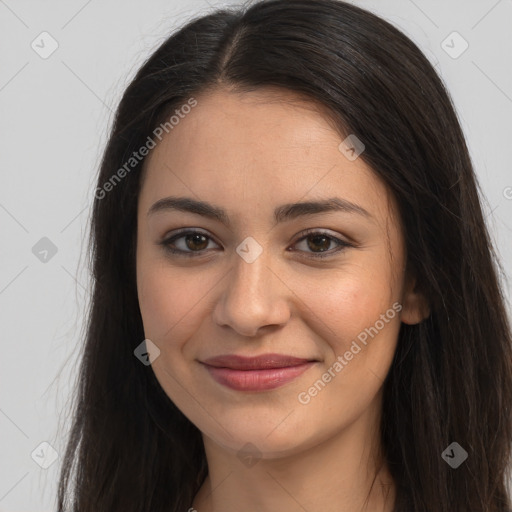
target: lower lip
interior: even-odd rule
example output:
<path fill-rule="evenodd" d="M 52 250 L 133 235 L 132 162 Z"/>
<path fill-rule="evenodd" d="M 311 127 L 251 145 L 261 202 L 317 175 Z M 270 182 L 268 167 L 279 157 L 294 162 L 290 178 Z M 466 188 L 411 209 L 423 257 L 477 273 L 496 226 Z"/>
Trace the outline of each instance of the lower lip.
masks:
<path fill-rule="evenodd" d="M 221 384 L 235 390 L 244 391 L 258 391 L 274 389 L 283 385 L 291 381 L 303 373 L 316 362 L 308 362 L 303 364 L 289 367 L 257 370 L 237 370 L 226 368 L 222 368 L 205 365 L 207 369 L 215 380 Z"/>

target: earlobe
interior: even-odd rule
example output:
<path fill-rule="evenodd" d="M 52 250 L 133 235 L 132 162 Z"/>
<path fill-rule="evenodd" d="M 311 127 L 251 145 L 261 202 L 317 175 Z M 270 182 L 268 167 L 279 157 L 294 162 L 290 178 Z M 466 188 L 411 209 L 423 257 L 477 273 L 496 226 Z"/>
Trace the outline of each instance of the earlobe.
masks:
<path fill-rule="evenodd" d="M 430 315 L 430 306 L 428 301 L 422 291 L 418 289 L 415 277 L 408 277 L 406 281 L 406 287 L 405 285 L 402 301 L 402 306 L 401 321 L 406 324 L 412 325 L 420 323 Z"/>

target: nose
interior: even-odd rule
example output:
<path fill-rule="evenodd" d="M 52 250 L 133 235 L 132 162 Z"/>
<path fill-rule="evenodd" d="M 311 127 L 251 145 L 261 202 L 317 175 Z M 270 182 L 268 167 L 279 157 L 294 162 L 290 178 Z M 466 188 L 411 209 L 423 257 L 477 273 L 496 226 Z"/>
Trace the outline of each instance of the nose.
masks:
<path fill-rule="evenodd" d="M 215 306 L 213 313 L 213 319 L 220 326 L 229 326 L 240 335 L 253 337 L 258 335 L 260 330 L 270 326 L 282 326 L 289 320 L 290 316 L 289 298 L 293 294 L 284 281 L 271 267 L 269 253 L 265 251 L 251 264 L 235 254 L 233 266 L 222 281 L 224 288 Z"/>

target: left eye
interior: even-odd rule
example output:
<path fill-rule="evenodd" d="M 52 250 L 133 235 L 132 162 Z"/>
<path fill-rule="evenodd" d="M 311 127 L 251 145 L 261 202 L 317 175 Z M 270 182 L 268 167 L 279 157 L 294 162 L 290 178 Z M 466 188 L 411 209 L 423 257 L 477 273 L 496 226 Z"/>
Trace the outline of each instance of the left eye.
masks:
<path fill-rule="evenodd" d="M 215 242 L 207 235 L 199 231 L 193 230 L 177 233 L 171 237 L 160 242 L 168 252 L 175 255 L 191 257 L 200 256 L 208 247 L 210 241 Z M 319 231 L 314 231 L 307 233 L 297 240 L 293 245 L 297 245 L 301 242 L 306 242 L 307 249 L 311 249 L 310 256 L 316 258 L 324 258 L 332 255 L 348 247 L 353 247 L 349 243 L 326 233 Z M 336 248 L 329 250 L 329 248 L 334 241 Z"/>
<path fill-rule="evenodd" d="M 351 244 L 329 234 L 322 232 L 310 232 L 294 243 L 297 244 L 300 242 L 306 242 L 307 247 L 312 250 L 311 257 L 322 258 L 328 257 L 348 247 L 351 247 Z M 328 251 L 329 246 L 334 242 L 336 244 L 336 248 L 332 250 Z M 314 251 L 315 247 L 319 249 L 319 251 Z"/>

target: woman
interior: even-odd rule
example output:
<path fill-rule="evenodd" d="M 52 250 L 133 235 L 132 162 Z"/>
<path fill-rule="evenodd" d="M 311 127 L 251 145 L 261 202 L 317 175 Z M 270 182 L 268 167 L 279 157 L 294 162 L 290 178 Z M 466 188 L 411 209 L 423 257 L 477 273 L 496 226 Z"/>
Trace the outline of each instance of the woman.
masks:
<path fill-rule="evenodd" d="M 205 511 L 259 510 L 370 512 L 501 512 L 510 509 L 507 481 L 510 462 L 512 380 L 511 333 L 497 276 L 499 268 L 482 215 L 477 184 L 465 141 L 447 91 L 422 52 L 397 29 L 369 12 L 336 0 L 269 0 L 238 10 L 222 10 L 195 20 L 165 41 L 143 66 L 122 97 L 102 164 L 95 196 L 91 235 L 94 288 L 73 423 L 59 489 L 59 511 Z"/>

